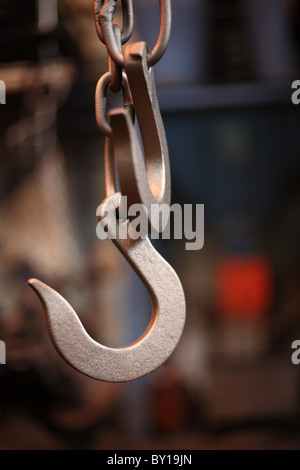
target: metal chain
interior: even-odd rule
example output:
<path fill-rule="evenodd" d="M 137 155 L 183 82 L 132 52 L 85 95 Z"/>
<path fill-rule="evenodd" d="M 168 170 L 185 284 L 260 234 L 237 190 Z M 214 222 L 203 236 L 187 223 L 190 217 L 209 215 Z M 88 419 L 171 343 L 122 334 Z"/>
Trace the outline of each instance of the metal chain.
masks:
<path fill-rule="evenodd" d="M 112 72 L 109 71 L 102 76 L 99 80 L 96 88 L 95 97 L 95 101 L 96 121 L 99 128 L 103 134 L 107 137 L 112 138 L 113 136 L 112 129 L 109 122 L 107 118 L 107 105 L 106 107 L 107 99 L 107 91 L 108 87 L 111 83 L 112 79 Z M 129 109 L 132 113 L 132 118 L 134 115 L 134 106 L 133 106 L 131 94 L 126 74 L 123 71 L 122 76 L 122 80 L 123 100 L 125 109 Z"/>
<path fill-rule="evenodd" d="M 108 65 L 109 71 L 111 74 L 110 90 L 114 93 L 119 93 L 122 87 L 122 68 L 117 65 L 111 58 L 112 57 L 108 56 Z M 122 36 L 120 28 L 118 25 L 114 25 L 113 30 L 114 28 L 114 34 L 116 42 L 117 45 L 120 51 L 122 51 Z"/>
<path fill-rule="evenodd" d="M 117 0 L 95 0 L 94 14 L 97 32 L 100 39 L 106 46 L 109 55 L 116 64 L 120 67 L 124 67 L 124 57 L 117 44 L 113 29 L 113 17 L 117 4 Z M 157 42 L 153 49 L 148 55 L 147 61 L 148 67 L 154 66 L 163 56 L 168 46 L 171 30 L 171 0 L 159 0 L 160 4 L 160 28 Z M 131 37 L 133 30 L 134 20 L 131 0 L 122 0 L 123 18 L 122 44 L 125 44 Z M 102 8 L 99 7 L 102 3 Z"/>
<path fill-rule="evenodd" d="M 112 24 L 113 16 L 115 12 L 118 0 L 94 0 L 94 16 L 96 27 L 97 33 L 100 40 L 105 44 L 107 44 L 103 32 L 102 33 L 103 24 L 107 25 L 111 34 L 112 30 Z M 128 42 L 132 35 L 134 26 L 134 20 L 132 0 L 121 0 L 123 17 L 123 26 L 121 34 L 122 45 Z"/>
<path fill-rule="evenodd" d="M 109 70 L 98 81 L 95 96 L 96 121 L 102 133 L 106 136 L 105 157 L 106 188 L 110 195 L 116 191 L 113 159 L 116 157 L 118 173 L 121 186 L 122 194 L 127 196 L 130 204 L 142 203 L 148 208 L 152 203 L 170 204 L 170 175 L 168 151 L 165 133 L 157 99 L 155 82 L 152 70 L 152 66 L 158 62 L 165 52 L 169 42 L 171 27 L 171 0 L 160 0 L 160 28 L 157 43 L 149 54 L 147 43 L 141 42 L 126 45 L 123 53 L 122 46 L 132 37 L 134 20 L 132 0 L 121 0 L 123 16 L 123 23 L 122 32 L 118 25 L 112 24 L 118 0 L 94 0 L 94 16 L 98 37 L 107 47 Z M 109 88 L 112 92 L 117 93 L 122 89 L 123 94 L 124 110 L 110 111 L 111 123 L 108 118 L 107 107 L 107 92 Z M 146 171 L 141 151 L 132 124 L 136 111 L 143 142 L 146 158 Z M 155 231 L 160 231 L 159 227 L 153 227 Z"/>

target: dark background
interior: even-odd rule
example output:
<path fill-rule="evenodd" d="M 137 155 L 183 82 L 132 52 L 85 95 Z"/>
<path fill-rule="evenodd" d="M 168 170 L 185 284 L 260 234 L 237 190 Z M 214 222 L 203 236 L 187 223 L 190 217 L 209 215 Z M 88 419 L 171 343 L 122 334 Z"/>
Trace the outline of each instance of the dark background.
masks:
<path fill-rule="evenodd" d="M 159 98 L 169 144 L 172 179 L 172 203 L 205 205 L 205 245 L 201 251 L 185 251 L 185 240 L 162 240 L 155 246 L 178 272 L 186 293 L 187 321 L 180 345 L 165 365 L 145 378 L 126 384 L 100 383 L 79 374 L 62 361 L 49 340 L 40 303 L 27 285 L 28 278 L 35 276 L 58 290 L 73 305 L 91 336 L 109 346 L 125 346 L 139 337 L 149 322 L 152 307 L 147 292 L 110 241 L 97 240 L 95 210 L 105 196 L 103 161 L 104 140 L 95 123 L 94 96 L 97 80 L 107 69 L 106 51 L 95 33 L 92 0 L 0 0 L 0 78 L 7 86 L 6 105 L 1 105 L 0 176 L 0 339 L 6 342 L 6 365 L 0 365 L 0 448 L 5 449 L 262 449 L 300 448 L 300 413 L 299 367 L 291 363 L 292 343 L 300 337 L 300 151 L 299 108 L 291 103 L 292 82 L 300 78 L 300 9 L 298 0 L 173 0 L 173 30 L 168 52 L 155 68 Z M 133 40 L 146 40 L 153 48 L 159 25 L 159 1 L 135 0 L 136 27 Z"/>

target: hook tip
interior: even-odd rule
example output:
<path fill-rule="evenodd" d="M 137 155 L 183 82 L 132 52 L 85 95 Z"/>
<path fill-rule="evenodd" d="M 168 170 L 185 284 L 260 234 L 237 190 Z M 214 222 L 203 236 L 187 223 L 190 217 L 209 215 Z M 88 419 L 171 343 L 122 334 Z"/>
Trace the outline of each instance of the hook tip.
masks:
<path fill-rule="evenodd" d="M 43 284 L 38 279 L 32 278 L 27 281 L 28 284 L 32 289 L 37 290 L 39 286 L 39 285 Z"/>
<path fill-rule="evenodd" d="M 45 298 L 45 297 L 50 288 L 45 284 L 39 280 L 34 278 L 32 278 L 27 281 L 29 286 L 32 288 L 37 295 L 41 301 L 44 306 Z"/>

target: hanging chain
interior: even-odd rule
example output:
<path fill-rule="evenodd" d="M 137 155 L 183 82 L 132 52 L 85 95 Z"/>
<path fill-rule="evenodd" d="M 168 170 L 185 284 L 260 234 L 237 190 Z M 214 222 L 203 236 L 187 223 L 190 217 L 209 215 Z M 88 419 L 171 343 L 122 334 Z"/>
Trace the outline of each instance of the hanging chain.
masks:
<path fill-rule="evenodd" d="M 170 38 L 171 24 L 171 0 L 159 0 L 160 6 L 160 28 L 157 43 L 150 53 L 147 44 L 143 42 L 127 44 L 133 34 L 134 18 L 132 0 L 121 0 L 123 20 L 122 30 L 113 22 L 118 0 L 94 0 L 94 16 L 97 34 L 106 47 L 108 56 L 108 71 L 99 79 L 96 90 L 95 99 L 96 120 L 99 128 L 106 137 L 105 154 L 106 194 L 108 196 L 116 192 L 115 175 L 115 157 L 117 162 L 118 173 L 122 194 L 128 196 L 130 204 L 143 203 L 148 209 L 154 202 L 170 204 L 170 175 L 168 151 L 166 137 L 157 99 L 155 82 L 152 68 L 161 58 L 165 52 Z M 114 93 L 123 92 L 124 109 L 120 108 L 107 113 L 107 101 L 108 89 Z M 133 128 L 133 121 L 136 113 L 143 142 L 146 159 L 146 171 L 139 144 Z M 156 231 L 161 231 L 160 227 L 151 227 Z"/>
<path fill-rule="evenodd" d="M 105 24 L 104 30 L 108 30 L 111 32 L 113 16 L 116 10 L 117 0 L 94 0 L 94 12 L 96 28 L 99 39 L 106 45 L 106 41 L 102 32 L 103 24 Z M 123 16 L 123 27 L 121 35 L 122 45 L 129 41 L 133 33 L 134 21 L 133 9 L 132 0 L 121 0 Z M 101 22 L 101 17 L 102 19 L 102 25 Z"/>
<path fill-rule="evenodd" d="M 113 23 L 113 18 L 118 0 L 94 0 L 94 15 L 97 33 L 101 41 L 106 45 L 108 53 L 112 60 L 120 67 L 124 67 L 124 57 L 118 46 L 114 32 Z M 171 0 L 159 0 L 160 4 L 160 28 L 157 42 L 152 51 L 148 54 L 147 61 L 148 66 L 152 67 L 162 58 L 168 46 L 171 30 Z M 134 18 L 132 0 L 121 0 L 123 15 L 123 28 L 121 34 L 121 38 L 122 44 L 127 43 L 132 36 L 134 24 Z"/>

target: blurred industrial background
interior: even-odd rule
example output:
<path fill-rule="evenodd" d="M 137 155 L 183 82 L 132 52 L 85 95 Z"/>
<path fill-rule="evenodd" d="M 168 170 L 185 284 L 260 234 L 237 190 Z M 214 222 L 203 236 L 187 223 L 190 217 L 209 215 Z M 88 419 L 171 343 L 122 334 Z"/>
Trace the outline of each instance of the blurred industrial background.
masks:
<path fill-rule="evenodd" d="M 0 365 L 0 449 L 139 449 L 300 448 L 300 367 L 291 363 L 292 342 L 300 337 L 300 108 L 291 103 L 291 83 L 300 78 L 300 6 L 298 0 L 172 0 L 173 24 L 170 48 L 155 69 L 159 98 L 169 145 L 172 174 L 172 203 L 205 205 L 205 245 L 201 251 L 185 251 L 185 240 L 161 240 L 155 245 L 181 277 L 187 299 L 187 319 L 183 337 L 175 353 L 159 370 L 142 379 L 126 384 L 99 383 L 72 370 L 57 354 L 50 341 L 40 303 L 27 285 L 28 278 L 35 276 L 58 290 L 75 308 L 92 337 L 109 346 L 125 346 L 139 337 L 150 320 L 151 304 L 145 288 L 110 241 L 97 240 L 95 210 L 105 197 L 103 161 L 104 138 L 95 123 L 94 94 L 97 80 L 107 69 L 106 50 L 95 33 L 92 0 L 0 0 L 0 79 L 6 83 L 6 104 L 0 105 L 0 339 L 6 343 L 6 365 Z M 146 40 L 151 48 L 155 43 L 159 22 L 158 0 L 134 0 L 136 20 L 134 40 Z"/>

